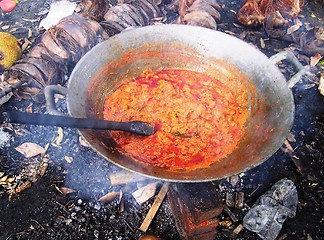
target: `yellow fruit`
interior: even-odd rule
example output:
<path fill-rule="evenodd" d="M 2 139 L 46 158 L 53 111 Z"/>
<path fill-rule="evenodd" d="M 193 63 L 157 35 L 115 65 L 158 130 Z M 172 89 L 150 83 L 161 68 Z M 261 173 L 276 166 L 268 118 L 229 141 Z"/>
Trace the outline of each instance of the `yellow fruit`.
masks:
<path fill-rule="evenodd" d="M 14 62 L 18 60 L 21 55 L 21 49 L 18 42 L 18 39 L 9 33 L 4 32 L 0 32 L 0 73 L 4 70 L 8 69 L 12 66 Z"/>

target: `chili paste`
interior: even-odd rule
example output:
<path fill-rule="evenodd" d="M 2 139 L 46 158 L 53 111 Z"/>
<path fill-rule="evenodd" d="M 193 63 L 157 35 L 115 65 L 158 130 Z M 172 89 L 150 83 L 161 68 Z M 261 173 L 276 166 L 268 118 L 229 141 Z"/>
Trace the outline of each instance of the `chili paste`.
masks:
<path fill-rule="evenodd" d="M 186 70 L 163 69 L 156 71 L 148 70 L 136 78 L 127 81 L 106 97 L 104 105 L 104 118 L 117 121 L 126 121 L 141 120 L 155 125 L 156 134 L 145 137 L 119 131 L 112 132 L 113 139 L 133 158 L 151 165 L 175 170 L 179 169 L 190 170 L 207 167 L 230 154 L 237 146 L 244 133 L 244 125 L 248 116 L 247 91 L 236 92 L 226 84 L 204 73 Z"/>

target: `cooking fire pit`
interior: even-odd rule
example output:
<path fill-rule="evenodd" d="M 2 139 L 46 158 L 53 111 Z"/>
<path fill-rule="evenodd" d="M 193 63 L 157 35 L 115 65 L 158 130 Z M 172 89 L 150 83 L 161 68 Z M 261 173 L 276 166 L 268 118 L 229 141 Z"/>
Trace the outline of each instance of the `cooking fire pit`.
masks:
<path fill-rule="evenodd" d="M 261 86 L 261 92 L 269 87 L 271 96 L 267 105 L 271 106 L 284 96 L 275 115 L 285 116 L 274 125 L 278 129 L 284 127 L 280 134 L 274 134 L 276 143 L 259 158 L 243 157 L 243 153 L 258 155 L 244 149 L 233 158 L 233 164 L 223 165 L 219 168 L 212 166 L 212 171 L 207 169 L 192 173 L 172 172 L 151 167 L 144 169 L 129 159 L 120 158 L 115 155 L 107 156 L 107 145 L 100 142 L 106 134 L 99 139 L 90 131 L 78 131 L 66 128 L 2 124 L 0 144 L 6 138 L 8 144 L 1 145 L 0 166 L 0 239 L 156 239 L 181 239 L 189 235 L 197 239 L 260 239 L 257 234 L 244 228 L 243 219 L 248 211 L 266 191 L 282 178 L 293 180 L 298 192 L 297 215 L 285 221 L 278 237 L 279 240 L 299 239 L 316 240 L 322 238 L 323 187 L 321 183 L 323 172 L 323 97 L 318 90 L 322 67 L 321 63 L 314 64 L 315 55 L 311 56 L 305 55 L 298 45 L 284 40 L 268 38 L 262 28 L 246 28 L 237 22 L 236 13 L 244 3 L 239 1 L 231 2 L 220 0 L 222 20 L 217 23 L 218 32 L 214 31 L 216 36 L 232 35 L 248 43 L 242 43 L 248 50 L 245 56 L 239 56 L 238 62 L 242 62 L 242 69 L 261 73 L 260 69 L 254 67 L 264 60 L 266 64 L 261 75 L 267 76 L 271 82 L 274 75 L 281 79 L 274 88 L 265 85 Z M 26 37 L 29 29 L 37 29 L 38 22 L 37 17 L 44 14 L 45 1 L 20 1 L 15 11 L 9 14 L 1 14 L 0 28 L 4 31 L 9 31 L 22 38 Z M 212 49 L 205 47 L 209 37 L 204 35 L 205 29 L 195 36 L 189 33 L 190 26 L 182 26 L 186 33 L 181 42 L 188 44 L 186 39 L 203 39 L 194 52 L 189 52 L 190 58 L 223 50 L 223 40 L 211 40 Z M 46 113 L 45 103 L 12 97 L 10 101 L 0 106 L 2 111 L 15 110 Z M 96 115 L 79 108 L 83 101 L 73 100 L 69 92 L 67 98 L 55 95 L 56 108 L 62 113 L 77 116 Z M 275 66 L 270 56 L 289 50 L 301 63 L 305 74 L 290 90 L 285 83 L 298 71 L 295 65 L 280 59 Z M 100 76 L 94 74 L 100 66 L 82 59 L 70 79 L 84 78 L 85 73 L 94 78 L 95 92 L 101 90 Z M 322 6 L 316 1 L 305 2 L 301 18 L 305 26 L 320 24 Z M 112 38 L 110 43 L 118 41 L 122 47 L 135 29 L 131 29 Z M 68 85 L 69 91 L 82 95 L 86 83 L 79 84 L 73 80 Z M 229 56 L 244 50 L 235 48 L 236 44 L 231 44 L 232 37 L 225 37 Z M 25 146 L 41 152 L 37 155 L 30 157 L 19 152 Z M 144 31 L 151 31 L 150 27 L 139 30 L 141 38 L 153 44 L 152 36 Z M 199 58 L 192 58 L 200 64 L 200 68 L 204 71 L 210 66 L 211 59 L 207 65 Z M 165 21 L 170 23 L 176 14 L 168 8 Z M 38 39 L 42 32 L 32 30 L 29 40 Z M 268 140 L 255 137 L 250 143 L 262 145 Z M 118 52 L 109 52 L 106 58 L 118 59 Z M 170 34 L 171 27 L 157 38 L 163 39 Z M 176 57 L 168 57 L 164 64 L 176 62 Z M 251 62 L 254 57 L 250 54 L 250 50 L 262 59 Z M 124 48 L 128 51 L 136 47 L 131 45 Z M 96 96 L 89 105 L 95 107 Z M 250 129 L 255 130 L 257 124 L 251 124 Z M 181 50 L 178 55 L 189 55 Z M 88 55 L 101 60 L 103 56 L 95 56 Z M 106 75 L 108 69 L 100 68 Z M 284 93 L 277 98 L 277 91 Z M 159 6 L 164 7 L 168 1 Z M 254 131 L 255 135 L 262 132 Z"/>

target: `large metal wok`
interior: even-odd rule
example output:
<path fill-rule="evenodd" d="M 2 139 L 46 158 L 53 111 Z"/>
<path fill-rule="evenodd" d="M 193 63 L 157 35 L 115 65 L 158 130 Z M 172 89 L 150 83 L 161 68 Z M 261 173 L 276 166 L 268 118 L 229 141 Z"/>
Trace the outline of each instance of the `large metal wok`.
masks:
<path fill-rule="evenodd" d="M 258 50 L 243 41 L 224 33 L 204 28 L 181 25 L 156 25 L 125 31 L 96 46 L 81 59 L 74 69 L 69 80 L 67 88 L 52 86 L 46 88 L 46 96 L 48 104 L 48 111 L 53 114 L 63 114 L 55 109 L 53 98 L 54 93 L 66 94 L 68 111 L 72 117 L 93 117 L 102 118 L 102 110 L 104 97 L 118 87 L 124 79 L 139 75 L 144 69 L 177 68 L 205 72 L 212 74 L 214 69 L 220 69 L 219 62 L 231 64 L 248 76 L 257 91 L 251 94 L 249 104 L 249 117 L 246 126 L 246 132 L 235 151 L 220 162 L 206 168 L 189 171 L 173 171 L 148 165 L 127 157 L 110 136 L 110 132 L 94 130 L 79 130 L 81 134 L 93 149 L 106 159 L 123 168 L 152 177 L 173 181 L 207 181 L 219 179 L 245 171 L 258 165 L 275 153 L 281 146 L 291 128 L 294 117 L 294 105 L 292 93 L 290 89 L 300 78 L 304 73 L 303 67 L 290 52 L 279 53 L 270 59 Z M 287 82 L 275 63 L 287 58 L 297 67 L 298 72 Z"/>

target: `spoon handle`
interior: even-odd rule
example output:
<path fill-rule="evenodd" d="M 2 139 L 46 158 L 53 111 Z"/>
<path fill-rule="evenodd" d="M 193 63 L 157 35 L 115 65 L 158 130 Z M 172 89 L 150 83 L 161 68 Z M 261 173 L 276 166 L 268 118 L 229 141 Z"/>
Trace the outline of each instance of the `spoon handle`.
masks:
<path fill-rule="evenodd" d="M 65 116 L 51 115 L 35 113 L 30 113 L 18 111 L 9 111 L 3 113 L 3 122 L 12 123 L 28 124 L 48 126 L 54 126 L 76 128 L 86 129 L 109 130 L 118 130 L 125 131 L 137 134 L 146 136 L 154 134 L 154 127 L 147 123 L 141 121 L 123 122 L 112 121 L 95 119 L 85 118 L 77 118 Z"/>

